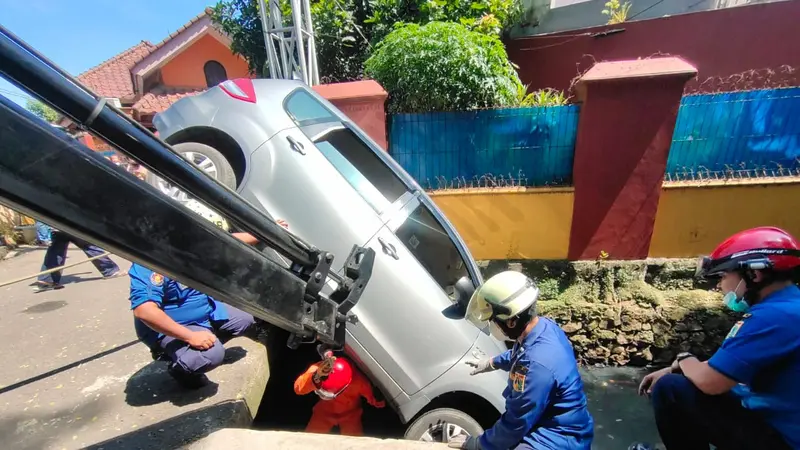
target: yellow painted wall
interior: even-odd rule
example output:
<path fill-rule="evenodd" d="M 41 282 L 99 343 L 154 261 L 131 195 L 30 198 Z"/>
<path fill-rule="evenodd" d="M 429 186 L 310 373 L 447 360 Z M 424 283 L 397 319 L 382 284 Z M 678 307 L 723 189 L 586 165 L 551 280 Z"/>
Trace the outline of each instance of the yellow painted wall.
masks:
<path fill-rule="evenodd" d="M 566 259 L 568 250 L 574 197 L 572 188 L 510 188 L 506 189 L 476 189 L 434 192 L 430 196 L 443 211 L 467 244 L 474 258 L 478 260 L 505 259 Z"/>
<path fill-rule="evenodd" d="M 771 183 L 732 182 L 703 186 L 665 186 L 660 199 L 649 253 L 649 257 L 694 257 L 710 253 L 723 240 L 736 232 L 752 227 L 769 225 L 783 228 L 795 236 L 800 237 L 800 181 L 779 180 Z"/>

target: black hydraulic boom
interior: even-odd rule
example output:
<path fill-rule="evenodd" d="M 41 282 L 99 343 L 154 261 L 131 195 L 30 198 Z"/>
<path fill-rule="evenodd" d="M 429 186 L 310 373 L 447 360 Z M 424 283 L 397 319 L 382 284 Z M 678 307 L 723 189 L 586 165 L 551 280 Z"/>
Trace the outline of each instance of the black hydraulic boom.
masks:
<path fill-rule="evenodd" d="M 13 208 L 217 298 L 295 334 L 292 341 L 317 339 L 331 346 L 342 347 L 349 310 L 355 305 L 371 275 L 375 251 L 355 246 L 345 262 L 344 277 L 335 276 L 337 287 L 329 297 L 320 293 L 325 281 L 335 275 L 329 272 L 334 255 L 315 248 L 292 235 L 246 201 L 192 165 L 153 134 L 99 97 L 0 25 L 0 75 L 52 107 L 77 124 L 93 132 L 164 179 L 172 183 L 229 219 L 239 230 L 246 231 L 293 263 L 288 270 L 256 249 L 241 242 L 86 147 L 62 131 L 46 123 L 0 95 L 0 201 Z"/>

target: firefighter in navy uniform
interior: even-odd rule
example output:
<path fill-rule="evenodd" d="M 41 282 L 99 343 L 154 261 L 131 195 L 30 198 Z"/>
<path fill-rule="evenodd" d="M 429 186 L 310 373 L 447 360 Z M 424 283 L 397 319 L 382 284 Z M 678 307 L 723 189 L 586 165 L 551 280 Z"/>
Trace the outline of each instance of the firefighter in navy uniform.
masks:
<path fill-rule="evenodd" d="M 514 342 L 513 348 L 496 357 L 466 362 L 473 367 L 472 375 L 501 369 L 509 372 L 508 384 L 503 394 L 506 400 L 506 409 L 495 425 L 479 436 L 461 437 L 450 440 L 449 447 L 471 450 L 590 449 L 593 438 L 593 420 L 587 408 L 587 401 L 572 347 L 566 335 L 556 323 L 549 319 L 537 316 L 536 306 L 539 293 L 533 281 L 521 273 L 510 271 L 495 275 L 485 282 L 474 294 L 467 309 L 467 318 L 481 327 L 488 321 L 496 337 Z"/>
<path fill-rule="evenodd" d="M 709 360 L 702 362 L 689 353 L 679 354 L 672 366 L 650 374 L 640 383 L 640 394 L 649 394 L 661 439 L 669 450 L 707 450 L 712 443 L 718 450 L 741 449 L 800 449 L 800 290 L 792 281 L 794 273 L 800 265 L 800 246 L 796 239 L 781 229 L 770 227 L 758 227 L 735 234 L 719 245 L 709 257 L 701 258 L 698 265 L 698 276 L 718 278 L 725 306 L 744 315 L 732 328 L 721 346 Z"/>
<path fill-rule="evenodd" d="M 207 383 L 206 373 L 222 363 L 225 352 L 221 339 L 242 335 L 255 323 L 253 316 L 194 289 L 137 264 L 133 264 L 130 270 L 130 300 L 135 319 L 135 329 L 140 340 L 149 346 L 154 357 L 164 356 L 171 361 L 168 371 L 182 386 L 189 388 L 199 388 Z M 185 206 L 227 231 L 229 227 L 225 219 L 195 200 L 191 200 Z M 253 245 L 258 241 L 247 233 L 232 233 L 241 241 Z"/>

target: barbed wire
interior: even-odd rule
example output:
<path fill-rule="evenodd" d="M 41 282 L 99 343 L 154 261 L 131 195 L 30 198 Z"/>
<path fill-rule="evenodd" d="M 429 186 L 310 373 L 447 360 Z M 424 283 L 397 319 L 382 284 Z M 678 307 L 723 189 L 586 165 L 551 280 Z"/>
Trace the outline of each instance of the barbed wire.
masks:
<path fill-rule="evenodd" d="M 676 171 L 668 172 L 665 176 L 665 182 L 682 182 L 691 181 L 695 182 L 718 181 L 741 180 L 782 179 L 800 177 L 800 158 L 796 158 L 794 167 L 786 167 L 780 163 L 774 162 L 772 167 L 761 165 L 757 165 L 749 168 L 747 162 L 741 162 L 737 166 L 726 164 L 724 170 L 711 170 L 701 165 L 696 167 L 683 167 Z"/>
<path fill-rule="evenodd" d="M 787 167 L 777 162 L 771 167 L 763 165 L 749 166 L 744 161 L 737 166 L 731 165 L 726 165 L 724 170 L 712 170 L 703 166 L 692 167 L 688 166 L 666 173 L 664 179 L 664 183 L 688 183 L 695 184 L 712 182 L 754 180 L 760 181 L 796 179 L 800 182 L 800 158 L 798 158 L 794 167 Z M 512 173 L 496 175 L 489 173 L 480 176 L 466 177 L 452 177 L 438 176 L 426 179 L 419 184 L 427 191 L 431 191 L 475 189 L 557 187 L 572 187 L 572 180 L 568 178 L 556 178 L 544 183 L 534 183 L 520 170 L 516 176 Z"/>
<path fill-rule="evenodd" d="M 714 94 L 716 93 L 748 91 L 752 90 L 785 88 L 797 86 L 800 82 L 797 69 L 789 65 L 782 65 L 776 68 L 753 69 L 726 76 L 716 76 L 693 80 L 688 83 L 684 90 L 684 95 Z"/>
<path fill-rule="evenodd" d="M 536 184 L 531 180 L 520 170 L 515 177 L 512 173 L 496 175 L 489 173 L 480 176 L 476 175 L 470 178 L 464 177 L 456 177 L 450 178 L 443 176 L 439 176 L 425 179 L 420 185 L 427 191 L 449 190 L 472 189 L 512 188 L 531 187 L 562 187 L 571 185 L 571 180 L 559 178 L 540 184 Z"/>

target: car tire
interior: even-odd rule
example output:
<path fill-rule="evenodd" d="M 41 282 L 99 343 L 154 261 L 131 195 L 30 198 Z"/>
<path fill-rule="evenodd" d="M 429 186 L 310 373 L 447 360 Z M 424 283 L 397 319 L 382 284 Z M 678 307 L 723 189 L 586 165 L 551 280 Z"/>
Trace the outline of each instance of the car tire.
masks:
<path fill-rule="evenodd" d="M 214 171 L 210 175 L 222 184 L 234 191 L 237 187 L 236 175 L 230 163 L 222 153 L 212 147 L 204 144 L 193 142 L 185 142 L 172 145 L 172 148 L 179 154 L 185 157 L 188 155 L 200 156 L 208 160 L 213 166 Z M 147 182 L 152 185 L 158 188 L 161 180 L 154 174 L 150 172 L 147 177 Z"/>
<path fill-rule="evenodd" d="M 429 411 L 418 418 L 408 427 L 404 437 L 408 440 L 412 440 L 432 442 L 448 442 L 457 435 L 479 436 L 484 430 L 478 422 L 469 415 L 461 411 L 449 408 L 440 408 Z"/>

